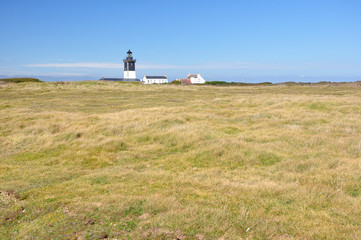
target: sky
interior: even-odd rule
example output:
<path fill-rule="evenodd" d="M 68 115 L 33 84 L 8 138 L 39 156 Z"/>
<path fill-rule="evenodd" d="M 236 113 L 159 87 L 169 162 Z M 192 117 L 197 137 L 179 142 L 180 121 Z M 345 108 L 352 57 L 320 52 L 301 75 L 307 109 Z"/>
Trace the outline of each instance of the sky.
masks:
<path fill-rule="evenodd" d="M 142 78 L 144 74 L 151 75 L 167 75 L 170 81 L 179 78 L 184 78 L 190 73 L 200 73 L 208 81 L 261 82 L 267 81 L 274 82 L 294 81 L 299 82 L 332 81 L 354 81 L 361 80 L 361 0 L 224 0 L 220 1 L 206 0 L 130 0 L 126 1 L 118 0 L 64 0 L 60 1 L 50 0 L 0 0 L 0 77 L 37 77 L 45 81 L 72 80 L 94 80 L 104 77 L 123 77 L 123 61 L 129 48 L 136 59 L 137 78 Z"/>

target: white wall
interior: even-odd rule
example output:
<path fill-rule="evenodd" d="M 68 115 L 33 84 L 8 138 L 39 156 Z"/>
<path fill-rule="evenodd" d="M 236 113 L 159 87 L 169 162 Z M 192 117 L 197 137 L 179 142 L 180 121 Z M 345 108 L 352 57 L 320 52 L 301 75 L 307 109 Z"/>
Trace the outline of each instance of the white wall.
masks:
<path fill-rule="evenodd" d="M 168 83 L 168 79 L 149 79 L 145 77 L 147 76 L 144 76 L 144 78 L 142 80 L 143 83 L 146 84 L 161 84 Z"/>
<path fill-rule="evenodd" d="M 197 77 L 190 77 L 190 80 L 192 84 L 204 84 L 205 82 L 205 81 L 202 76 L 201 76 L 198 72 Z"/>
<path fill-rule="evenodd" d="M 131 78 L 135 79 L 136 77 L 136 71 L 124 71 L 124 78 L 128 79 Z"/>

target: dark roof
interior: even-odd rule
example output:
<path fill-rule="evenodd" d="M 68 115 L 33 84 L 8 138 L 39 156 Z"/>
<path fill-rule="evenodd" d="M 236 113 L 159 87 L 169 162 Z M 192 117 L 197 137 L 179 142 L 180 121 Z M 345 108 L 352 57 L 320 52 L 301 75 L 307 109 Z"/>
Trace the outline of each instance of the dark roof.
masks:
<path fill-rule="evenodd" d="M 165 76 L 145 76 L 146 78 L 151 79 L 167 79 L 167 77 Z"/>
<path fill-rule="evenodd" d="M 123 62 L 134 62 L 135 64 L 136 60 L 137 59 L 133 59 L 133 57 L 128 57 L 124 59 L 123 58 Z"/>
<path fill-rule="evenodd" d="M 133 54 L 132 53 L 129 49 L 127 53 L 129 54 Z"/>
<path fill-rule="evenodd" d="M 126 78 L 102 78 L 99 80 L 112 81 L 116 81 L 131 82 L 136 82 L 140 81 L 140 79 Z"/>

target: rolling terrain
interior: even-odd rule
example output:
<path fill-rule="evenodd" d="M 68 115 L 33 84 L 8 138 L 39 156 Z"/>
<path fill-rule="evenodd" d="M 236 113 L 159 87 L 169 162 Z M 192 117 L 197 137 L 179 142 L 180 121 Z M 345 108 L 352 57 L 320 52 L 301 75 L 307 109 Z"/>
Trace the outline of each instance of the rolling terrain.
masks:
<path fill-rule="evenodd" d="M 291 86 L 207 86 L 147 85 L 89 81 L 58 83 L 8 83 L 0 85 L 0 239 L 268 239 L 361 239 L 361 86 L 354 84 Z"/>

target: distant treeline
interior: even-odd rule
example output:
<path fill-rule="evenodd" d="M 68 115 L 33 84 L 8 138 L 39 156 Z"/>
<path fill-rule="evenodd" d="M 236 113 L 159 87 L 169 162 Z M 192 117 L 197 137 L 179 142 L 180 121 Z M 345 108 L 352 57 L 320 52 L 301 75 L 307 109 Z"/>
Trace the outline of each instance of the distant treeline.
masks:
<path fill-rule="evenodd" d="M 228 86 L 253 86 L 276 85 L 318 85 L 333 84 L 337 84 L 354 83 L 358 85 L 361 84 L 361 81 L 351 82 L 336 82 L 322 81 L 313 83 L 309 82 L 296 82 L 288 81 L 290 82 L 273 83 L 269 82 L 253 83 L 234 82 L 218 81 L 206 81 L 205 84 L 208 85 L 218 85 L 223 86 L 221 85 Z"/>
<path fill-rule="evenodd" d="M 210 85 L 230 85 L 245 86 L 262 85 L 272 85 L 272 83 L 270 82 L 255 83 L 251 83 L 235 82 L 218 81 L 206 81 L 205 84 Z"/>
<path fill-rule="evenodd" d="M 7 82 L 17 83 L 28 82 L 43 82 L 38 79 L 34 78 L 6 78 L 4 79 L 0 79 L 0 81 Z"/>

